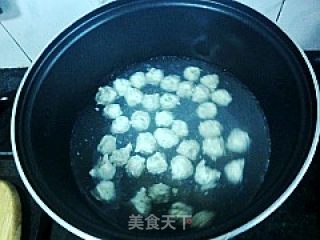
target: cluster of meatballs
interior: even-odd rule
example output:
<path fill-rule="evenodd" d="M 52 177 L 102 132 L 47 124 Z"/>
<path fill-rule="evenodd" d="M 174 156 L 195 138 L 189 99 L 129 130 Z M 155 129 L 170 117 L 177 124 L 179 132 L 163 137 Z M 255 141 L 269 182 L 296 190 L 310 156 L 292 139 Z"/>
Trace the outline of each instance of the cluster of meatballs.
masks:
<path fill-rule="evenodd" d="M 215 74 L 202 75 L 202 71 L 199 67 L 190 66 L 185 68 L 181 77 L 177 75 L 165 75 L 161 69 L 151 68 L 146 72 L 136 72 L 127 79 L 118 78 L 113 82 L 113 86 L 100 87 L 96 95 L 96 101 L 98 105 L 103 106 L 103 115 L 107 118 L 112 120 L 110 134 L 103 136 L 97 148 L 102 156 L 90 172 L 91 176 L 99 181 L 93 192 L 96 198 L 103 201 L 109 202 L 115 199 L 116 195 L 115 185 L 112 180 L 118 168 L 123 168 L 129 177 L 138 178 L 145 173 L 155 175 L 159 175 L 170 172 L 173 181 L 181 181 L 193 178 L 195 183 L 199 185 L 201 191 L 206 192 L 216 186 L 222 174 L 224 174 L 231 184 L 238 184 L 242 182 L 245 158 L 235 159 L 226 164 L 223 173 L 207 165 L 206 161 L 215 161 L 226 154 L 226 152 L 243 153 L 247 151 L 251 141 L 247 132 L 237 128 L 231 130 L 225 142 L 222 136 L 223 127 L 221 123 L 215 119 L 218 113 L 218 107 L 227 107 L 232 101 L 232 97 L 226 89 L 218 89 L 219 81 L 219 76 Z M 178 189 L 163 183 L 156 183 L 148 188 L 142 186 L 131 200 L 132 205 L 139 214 L 146 215 L 150 213 L 152 204 L 169 203 L 171 195 L 178 195 Z M 202 141 L 198 141 L 189 137 L 190 130 L 188 122 L 184 121 L 175 114 L 175 110 L 183 101 L 190 101 L 197 104 L 195 112 L 200 120 L 197 133 Z M 206 210 L 194 214 L 192 207 L 182 202 L 175 202 L 169 210 L 169 214 L 178 215 L 193 215 L 195 228 L 204 226 L 214 217 L 214 213 Z M 131 142 L 121 148 L 117 148 L 117 135 L 125 134 L 130 130 L 136 131 L 137 136 L 135 142 Z M 126 105 L 133 110 L 131 116 L 125 116 L 122 104 L 116 103 L 119 98 L 124 98 Z M 157 93 L 147 94 L 142 90 L 148 85 L 160 88 Z M 165 151 L 175 149 L 176 155 L 169 158 Z M 157 127 L 150 133 L 150 126 L 153 122 Z M 206 160 L 200 156 L 206 156 Z"/>

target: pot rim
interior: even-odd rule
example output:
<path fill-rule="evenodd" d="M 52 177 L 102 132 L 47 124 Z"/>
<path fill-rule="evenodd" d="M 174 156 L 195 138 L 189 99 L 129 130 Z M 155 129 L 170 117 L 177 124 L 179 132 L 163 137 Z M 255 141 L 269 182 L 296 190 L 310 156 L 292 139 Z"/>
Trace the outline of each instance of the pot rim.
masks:
<path fill-rule="evenodd" d="M 316 120 L 316 126 L 310 150 L 304 163 L 297 175 L 285 191 L 267 208 L 257 216 L 241 226 L 219 236 L 211 239 L 214 240 L 224 240 L 232 238 L 246 231 L 255 226 L 264 220 L 280 207 L 296 188 L 301 181 L 311 163 L 316 151 L 319 140 L 320 132 L 320 110 L 319 87 L 314 70 L 308 58 L 300 46 L 281 29 L 278 27 L 279 30 L 290 39 L 293 44 L 299 51 L 307 66 L 313 82 L 317 105 L 316 110 L 317 117 Z M 42 55 L 44 51 L 50 46 L 52 41 L 56 38 L 73 24 L 72 23 L 54 36 L 40 52 L 26 72 L 21 82 L 17 91 L 12 110 L 11 125 L 11 142 L 14 159 L 18 172 L 23 183 L 29 193 L 42 210 L 43 210 L 57 223 L 64 228 L 82 239 L 95 240 L 100 240 L 100 238 L 95 237 L 76 227 L 69 223 L 48 207 L 38 195 L 29 182 L 20 162 L 16 142 L 16 115 L 20 96 L 29 73 Z M 246 6 L 255 12 L 256 11 L 247 6 Z M 240 2 L 236 4 L 242 5 Z M 92 11 L 100 9 L 98 8 Z M 277 26 L 274 22 L 273 24 Z"/>

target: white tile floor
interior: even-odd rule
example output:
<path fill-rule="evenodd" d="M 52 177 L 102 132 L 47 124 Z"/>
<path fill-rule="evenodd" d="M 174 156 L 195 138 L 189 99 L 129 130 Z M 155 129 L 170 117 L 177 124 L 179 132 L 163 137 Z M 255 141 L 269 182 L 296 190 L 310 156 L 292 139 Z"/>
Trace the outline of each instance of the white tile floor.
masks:
<path fill-rule="evenodd" d="M 23 53 L 21 50 L 12 39 L 8 33 L 5 30 L 1 24 L 0 25 L 0 68 L 22 67 L 30 66 L 29 65 L 30 63 L 28 59 Z"/>
<path fill-rule="evenodd" d="M 290 37 L 300 44 L 303 49 L 314 50 L 320 50 L 320 0 L 287 0 L 284 6 L 279 19 L 278 24 Z"/>
<path fill-rule="evenodd" d="M 36 57 L 45 45 L 64 28 L 77 19 L 98 6 L 98 5 L 95 6 L 92 1 L 62 0 L 57 1 L 49 0 L 51 1 L 35 0 L 30 1 L 22 0 L 16 0 L 16 4 L 18 7 L 20 13 L 18 17 L 3 20 L 2 23 L 8 30 L 25 51 L 28 56 L 32 59 Z"/>
<path fill-rule="evenodd" d="M 271 20 L 275 22 L 277 16 L 280 10 L 282 0 L 237 0 L 237 1 L 246 5 L 256 10 L 261 13 L 267 17 Z"/>
<path fill-rule="evenodd" d="M 19 67 L 26 66 L 30 64 L 26 55 L 31 59 L 34 59 L 48 42 L 65 27 L 83 15 L 103 4 L 106 4 L 113 0 L 54 0 L 45 1 L 41 0 L 0 0 L 0 6 L 4 9 L 4 14 L 0 15 L 0 28 L 0 68 L 7 67 Z M 305 48 L 320 49 L 320 12 L 320 0 L 286 0 L 281 14 L 278 23 L 286 32 Z M 282 0 L 236 0 L 255 9 L 274 21 L 279 13 Z M 3 28 L 4 26 L 15 40 L 15 42 Z M 25 54 L 20 50 L 16 43 L 24 50 Z"/>

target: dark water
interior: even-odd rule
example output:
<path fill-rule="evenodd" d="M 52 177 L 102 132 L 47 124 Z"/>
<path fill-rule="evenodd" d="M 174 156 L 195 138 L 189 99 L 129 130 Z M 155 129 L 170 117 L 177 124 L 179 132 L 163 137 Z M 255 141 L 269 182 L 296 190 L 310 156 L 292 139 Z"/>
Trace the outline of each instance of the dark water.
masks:
<path fill-rule="evenodd" d="M 159 57 L 142 63 L 133 65 L 118 71 L 111 75 L 111 79 L 118 77 L 128 78 L 131 74 L 137 71 L 146 71 L 151 67 L 161 68 L 166 75 L 173 74 L 181 76 L 185 67 L 190 66 L 198 66 L 203 70 L 201 76 L 214 73 L 218 74 L 220 78 L 219 88 L 227 89 L 234 99 L 228 107 L 218 107 L 218 114 L 216 118 L 223 126 L 222 136 L 226 140 L 229 133 L 233 128 L 240 128 L 248 133 L 251 139 L 251 143 L 249 151 L 243 154 L 236 154 L 227 152 L 226 156 L 218 158 L 216 162 L 209 159 L 204 155 L 200 155 L 197 161 L 193 162 L 195 167 L 201 158 L 206 160 L 207 165 L 217 169 L 223 173 L 224 165 L 234 159 L 245 157 L 244 178 L 240 185 L 231 185 L 223 174 L 216 188 L 209 190 L 205 195 L 199 188 L 192 178 L 182 181 L 172 181 L 170 169 L 165 173 L 159 176 L 154 176 L 146 172 L 138 179 L 127 177 L 124 168 L 117 168 L 117 172 L 113 182 L 115 183 L 117 196 L 115 201 L 111 203 L 104 203 L 93 198 L 90 192 L 97 184 L 89 174 L 90 169 L 94 166 L 100 156 L 96 149 L 102 137 L 110 131 L 111 121 L 102 116 L 102 108 L 98 108 L 93 102 L 80 112 L 74 126 L 70 149 L 72 170 L 77 183 L 81 191 L 95 211 L 110 224 L 114 224 L 128 228 L 128 215 L 134 213 L 129 201 L 142 186 L 148 187 L 155 183 L 162 182 L 179 189 L 178 196 L 171 198 L 169 204 L 154 205 L 152 210 L 158 217 L 166 213 L 172 202 L 182 201 L 194 208 L 194 212 L 202 210 L 212 210 L 217 214 L 213 224 L 219 224 L 231 218 L 250 204 L 261 185 L 267 170 L 270 153 L 270 138 L 266 118 L 257 100 L 249 90 L 237 79 L 231 74 L 216 66 L 195 59 L 171 57 Z M 203 142 L 198 133 L 198 126 L 200 121 L 195 112 L 197 104 L 185 99 L 180 102 L 182 103 L 172 112 L 176 118 L 187 122 L 189 129 L 188 139 L 195 139 L 199 142 Z M 122 135 L 117 135 L 117 147 L 123 147 L 130 142 L 135 146 L 135 140 L 138 133 L 132 130 Z M 115 102 L 120 104 L 125 116 L 130 116 L 134 110 L 143 110 L 141 106 L 129 107 L 122 98 Z M 142 89 L 143 93 L 162 93 L 159 87 L 146 86 Z M 177 152 L 173 149 L 164 152 L 169 161 Z M 148 131 L 154 132 L 155 127 L 154 120 Z M 154 119 L 155 113 L 151 113 L 151 119 Z M 105 81 L 112 85 L 112 81 Z"/>

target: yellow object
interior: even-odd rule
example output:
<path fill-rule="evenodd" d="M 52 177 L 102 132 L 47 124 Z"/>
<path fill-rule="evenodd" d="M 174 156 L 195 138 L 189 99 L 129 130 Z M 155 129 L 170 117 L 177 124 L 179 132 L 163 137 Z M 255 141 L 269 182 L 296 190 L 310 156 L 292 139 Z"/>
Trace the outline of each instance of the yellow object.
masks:
<path fill-rule="evenodd" d="M 5 181 L 0 180 L 0 240 L 19 240 L 21 237 L 21 206 L 19 197 L 18 193 L 13 185 Z"/>

